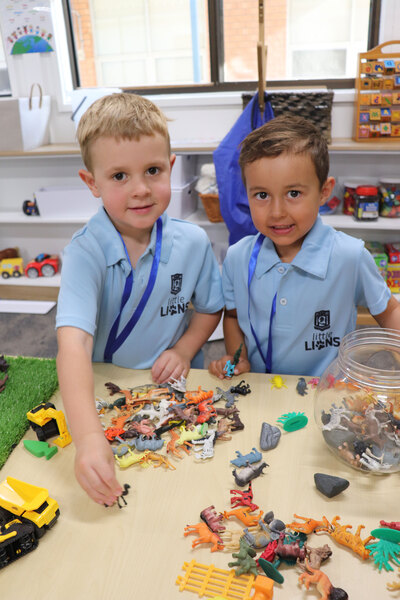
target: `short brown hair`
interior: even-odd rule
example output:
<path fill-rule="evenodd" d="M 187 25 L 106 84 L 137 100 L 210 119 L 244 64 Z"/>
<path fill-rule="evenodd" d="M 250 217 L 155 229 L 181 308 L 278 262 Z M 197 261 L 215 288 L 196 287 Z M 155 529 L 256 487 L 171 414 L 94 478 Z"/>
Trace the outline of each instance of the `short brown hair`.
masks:
<path fill-rule="evenodd" d="M 239 159 L 243 180 L 245 180 L 244 169 L 247 165 L 263 157 L 276 157 L 284 153 L 300 154 L 304 153 L 309 154 L 314 165 L 321 188 L 327 179 L 329 171 L 329 157 L 327 141 L 321 131 L 305 118 L 290 115 L 286 116 L 281 115 L 271 120 L 248 135 L 242 143 Z"/>
<path fill-rule="evenodd" d="M 96 100 L 86 111 L 80 119 L 77 130 L 77 137 L 80 147 L 83 161 L 88 170 L 92 170 L 90 151 L 91 144 L 100 137 L 114 137 L 118 139 L 133 139 L 137 140 L 143 135 L 153 135 L 158 132 L 166 139 L 168 152 L 171 153 L 169 134 L 167 124 L 167 119 L 160 109 L 151 101 L 139 95 L 127 93 L 114 93 Z"/>

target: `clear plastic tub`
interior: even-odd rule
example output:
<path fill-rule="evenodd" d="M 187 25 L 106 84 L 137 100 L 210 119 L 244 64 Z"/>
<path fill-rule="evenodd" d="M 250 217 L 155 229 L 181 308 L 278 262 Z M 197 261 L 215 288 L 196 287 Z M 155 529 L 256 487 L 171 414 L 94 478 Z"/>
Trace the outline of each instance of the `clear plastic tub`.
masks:
<path fill-rule="evenodd" d="M 377 474 L 396 472 L 400 469 L 400 331 L 378 328 L 367 328 L 355 331 L 345 336 L 342 340 L 337 359 L 331 363 L 320 379 L 315 395 L 314 416 L 326 443 L 338 458 L 360 471 Z"/>

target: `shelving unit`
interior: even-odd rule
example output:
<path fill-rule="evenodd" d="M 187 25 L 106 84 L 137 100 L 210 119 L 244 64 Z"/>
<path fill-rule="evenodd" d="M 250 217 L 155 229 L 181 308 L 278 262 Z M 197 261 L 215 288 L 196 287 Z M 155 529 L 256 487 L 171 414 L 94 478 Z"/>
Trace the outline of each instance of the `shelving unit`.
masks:
<path fill-rule="evenodd" d="M 0 248 L 18 246 L 24 261 L 28 261 L 41 252 L 56 253 L 60 254 L 74 232 L 88 220 L 82 217 L 66 218 L 27 216 L 22 213 L 22 204 L 25 199 L 32 199 L 35 191 L 40 187 L 61 184 L 74 186 L 77 182 L 77 172 L 83 165 L 80 157 L 79 148 L 75 143 L 44 146 L 27 152 L 0 152 Z M 380 142 L 365 144 L 349 139 L 335 139 L 330 146 L 331 172 L 338 180 L 338 190 L 345 180 L 363 177 L 369 178 L 377 176 L 377 156 L 379 161 L 379 176 L 395 176 L 398 172 L 400 153 L 400 140 L 393 140 L 389 143 Z M 380 218 L 373 222 L 358 221 L 346 215 L 337 214 L 322 217 L 325 222 L 352 235 L 366 240 L 389 241 L 400 241 L 400 220 Z M 51 278 L 0 280 L 0 298 L 55 300 L 58 292 L 59 276 Z M 217 254 L 229 238 L 225 223 L 210 223 L 203 209 L 200 208 L 187 218 L 205 229 L 214 245 Z M 206 143 L 193 146 L 187 145 L 173 145 L 173 151 L 178 154 L 189 154 L 197 156 L 197 165 L 212 161 L 212 154 L 218 143 Z"/>

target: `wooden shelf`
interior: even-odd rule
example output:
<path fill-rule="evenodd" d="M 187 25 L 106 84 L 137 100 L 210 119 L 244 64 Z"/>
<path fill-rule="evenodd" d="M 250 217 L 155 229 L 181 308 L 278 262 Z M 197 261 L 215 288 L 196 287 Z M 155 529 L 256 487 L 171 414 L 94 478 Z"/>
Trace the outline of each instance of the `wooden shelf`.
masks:
<path fill-rule="evenodd" d="M 334 138 L 329 146 L 329 150 L 333 152 L 372 153 L 400 153 L 400 139 L 389 139 L 382 141 L 379 140 L 368 143 L 358 142 L 348 138 Z M 28 151 L 0 151 L 0 157 L 32 157 L 55 156 L 80 156 L 79 146 L 74 143 L 66 143 L 64 144 L 52 144 L 44 146 Z M 219 145 L 219 140 L 210 140 L 193 144 L 181 142 L 176 143 L 172 142 L 172 148 L 173 152 L 182 153 L 212 153 Z"/>

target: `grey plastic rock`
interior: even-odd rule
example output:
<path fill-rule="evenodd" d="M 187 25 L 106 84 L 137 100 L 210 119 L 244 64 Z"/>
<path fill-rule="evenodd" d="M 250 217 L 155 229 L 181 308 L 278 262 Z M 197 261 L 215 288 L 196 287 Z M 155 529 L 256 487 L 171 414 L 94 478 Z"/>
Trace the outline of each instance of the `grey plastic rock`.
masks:
<path fill-rule="evenodd" d="M 315 485 L 319 491 L 329 498 L 334 497 L 346 489 L 349 485 L 349 481 L 343 478 L 320 473 L 315 473 L 314 476 Z"/>
<path fill-rule="evenodd" d="M 260 446 L 262 450 L 266 451 L 274 448 L 278 445 L 280 438 L 281 434 L 281 430 L 277 427 L 264 422 L 262 425 L 260 437 Z"/>

